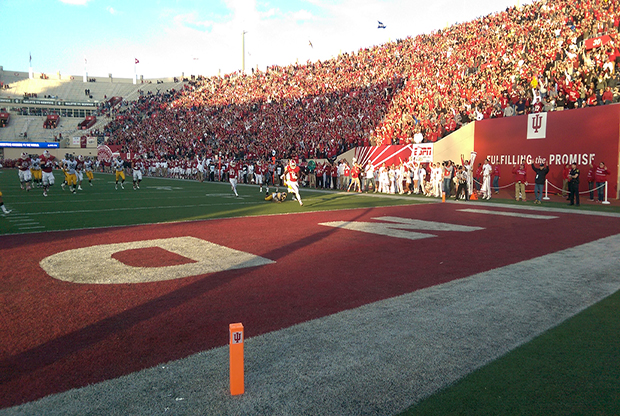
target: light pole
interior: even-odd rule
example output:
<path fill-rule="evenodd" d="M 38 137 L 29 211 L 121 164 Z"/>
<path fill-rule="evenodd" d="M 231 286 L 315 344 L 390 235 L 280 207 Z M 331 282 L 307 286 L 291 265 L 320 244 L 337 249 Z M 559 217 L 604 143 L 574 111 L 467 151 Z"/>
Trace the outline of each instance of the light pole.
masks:
<path fill-rule="evenodd" d="M 242 73 L 245 73 L 245 34 L 248 33 L 248 32 L 244 30 L 242 33 Z"/>

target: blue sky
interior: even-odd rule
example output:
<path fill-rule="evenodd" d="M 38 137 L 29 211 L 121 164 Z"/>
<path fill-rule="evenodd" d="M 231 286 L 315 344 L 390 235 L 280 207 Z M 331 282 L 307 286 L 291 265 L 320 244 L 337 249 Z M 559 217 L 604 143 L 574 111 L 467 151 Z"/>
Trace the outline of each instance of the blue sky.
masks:
<path fill-rule="evenodd" d="M 247 72 L 252 67 L 264 68 L 274 64 L 284 65 L 296 62 L 316 61 L 377 44 L 442 28 L 448 23 L 467 20 L 515 5 L 517 0 L 480 0 L 475 2 L 463 0 L 339 0 L 335 1 L 319 0 L 205 0 L 0 0 L 0 12 L 3 18 L 0 35 L 4 42 L 0 63 L 8 71 L 27 71 L 30 52 L 34 71 L 52 74 L 83 75 L 86 58 L 89 76 L 132 77 L 134 72 L 134 57 L 141 61 L 136 67 L 137 74 L 149 78 L 195 74 L 212 75 L 240 70 L 242 65 L 242 34 L 245 30 L 245 66 Z M 377 20 L 386 24 L 387 29 L 377 29 Z"/>

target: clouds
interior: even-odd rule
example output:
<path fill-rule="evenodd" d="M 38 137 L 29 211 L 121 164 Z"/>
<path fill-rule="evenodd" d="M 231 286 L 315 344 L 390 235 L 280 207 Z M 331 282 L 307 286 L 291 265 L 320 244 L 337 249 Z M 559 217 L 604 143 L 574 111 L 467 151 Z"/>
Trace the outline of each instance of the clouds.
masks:
<path fill-rule="evenodd" d="M 92 0 L 58 0 L 62 3 L 72 5 L 85 5 Z"/>
<path fill-rule="evenodd" d="M 26 24 L 31 28 L 25 35 L 31 38 L 22 40 L 3 53 L 5 67 L 23 71 L 24 44 L 37 52 L 39 71 L 79 75 L 83 70 L 83 55 L 88 55 L 89 75 L 96 76 L 133 77 L 133 57 L 140 56 L 139 74 L 149 78 L 197 74 L 208 76 L 233 72 L 242 69 L 242 32 L 245 31 L 245 67 L 263 69 L 268 66 L 329 59 L 343 52 L 349 52 L 445 27 L 446 23 L 466 20 L 513 5 L 515 0 L 480 0 L 474 4 L 460 0 L 435 0 L 423 3 L 398 0 L 227 0 L 205 2 L 200 0 L 133 0 L 129 2 L 117 0 L 59 0 L 53 3 L 45 3 L 34 13 L 25 13 L 18 8 L 7 10 L 7 15 L 18 16 L 8 23 L 7 31 L 17 31 Z M 61 54 L 35 50 L 42 37 L 63 46 Z M 50 21 L 56 22 L 53 33 L 36 30 Z M 377 29 L 377 20 L 387 24 L 387 29 Z M 74 7 L 57 7 L 63 3 Z M 9 52 L 15 56 L 13 65 Z"/>

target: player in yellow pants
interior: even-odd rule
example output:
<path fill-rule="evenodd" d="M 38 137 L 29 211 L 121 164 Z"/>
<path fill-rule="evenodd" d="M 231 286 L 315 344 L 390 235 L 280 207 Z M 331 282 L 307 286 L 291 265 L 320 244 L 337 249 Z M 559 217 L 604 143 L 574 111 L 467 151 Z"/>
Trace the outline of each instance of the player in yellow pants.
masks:
<path fill-rule="evenodd" d="M 1 191 L 0 194 L 0 208 L 5 215 L 10 213 L 12 211 L 7 209 L 3 202 L 2 193 Z"/>
<path fill-rule="evenodd" d="M 284 192 L 280 193 L 280 192 L 269 193 L 267 192 L 266 194 L 265 201 L 269 201 L 281 203 L 282 202 L 287 199 L 286 198 L 287 194 Z"/>

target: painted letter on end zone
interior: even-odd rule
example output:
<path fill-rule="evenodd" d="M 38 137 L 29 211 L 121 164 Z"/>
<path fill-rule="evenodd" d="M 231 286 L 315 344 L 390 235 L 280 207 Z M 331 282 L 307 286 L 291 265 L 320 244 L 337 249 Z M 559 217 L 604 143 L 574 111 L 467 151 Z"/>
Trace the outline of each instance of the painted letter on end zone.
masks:
<path fill-rule="evenodd" d="M 259 256 L 229 248 L 194 237 L 177 237 L 171 238 L 139 241 L 124 243 L 98 245 L 64 251 L 44 258 L 40 263 L 41 268 L 47 272 L 51 277 L 61 280 L 75 283 L 98 284 L 114 284 L 152 282 L 176 279 L 235 269 L 260 266 L 276 262 Z M 159 267 L 136 267 L 127 265 L 113 258 L 112 255 L 120 251 L 157 247 L 190 259 L 195 261 L 187 264 Z"/>

